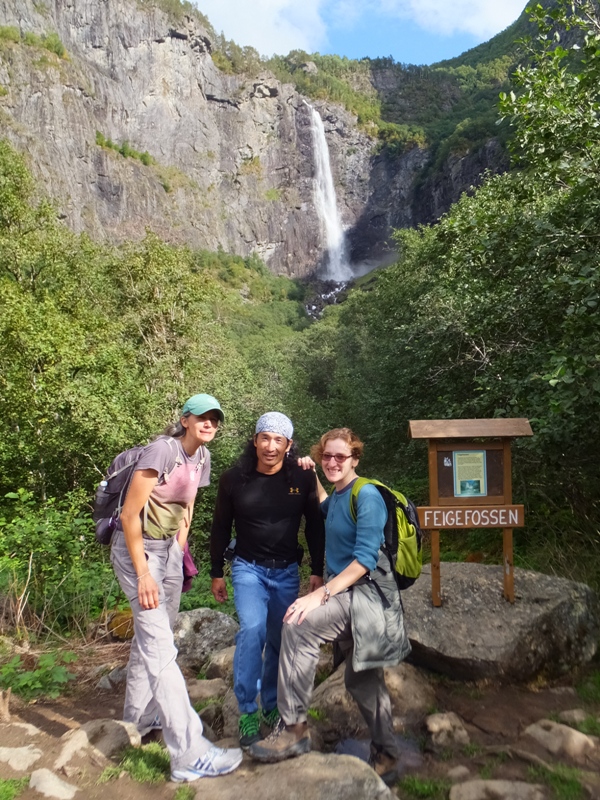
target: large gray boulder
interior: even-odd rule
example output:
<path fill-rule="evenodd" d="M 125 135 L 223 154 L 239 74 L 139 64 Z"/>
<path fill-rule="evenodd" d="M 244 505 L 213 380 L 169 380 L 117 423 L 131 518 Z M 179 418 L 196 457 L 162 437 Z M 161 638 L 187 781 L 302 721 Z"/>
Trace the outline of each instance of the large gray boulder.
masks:
<path fill-rule="evenodd" d="M 332 800 L 393 800 L 395 796 L 365 762 L 353 756 L 316 753 L 312 752 L 306 755 L 275 764 L 262 765 L 245 758 L 240 768 L 231 774 L 210 783 L 210 800 L 230 800 L 241 797 L 245 800 Z"/>
<path fill-rule="evenodd" d="M 541 785 L 525 783 L 521 781 L 499 780 L 482 780 L 478 779 L 465 782 L 453 787 L 450 792 L 449 800 L 546 800 L 546 793 Z"/>
<path fill-rule="evenodd" d="M 367 732 L 367 726 L 355 702 L 345 687 L 344 680 L 345 664 L 341 664 L 335 672 L 314 690 L 310 706 L 318 712 L 317 719 L 310 723 L 318 727 L 325 739 L 338 738 L 355 735 L 357 731 Z M 435 693 L 429 682 L 413 666 L 403 663 L 395 667 L 385 669 L 385 677 L 391 701 L 396 731 L 401 731 L 409 724 L 421 721 L 431 707 L 435 705 Z"/>
<path fill-rule="evenodd" d="M 468 563 L 441 563 L 442 607 L 432 607 L 430 565 L 425 566 L 421 578 L 403 596 L 407 625 L 412 646 L 411 662 L 458 679 L 475 680 L 487 678 L 509 681 L 527 681 L 537 676 L 556 677 L 590 661 L 597 650 L 600 631 L 600 604 L 597 594 L 587 585 L 522 569 L 515 569 L 515 604 L 503 600 L 503 567 Z"/>
<path fill-rule="evenodd" d="M 200 608 L 179 613 L 174 626 L 174 640 L 179 652 L 177 660 L 180 667 L 199 672 L 207 662 L 212 653 L 232 645 L 239 627 L 238 623 L 231 617 L 218 611 L 206 608 Z"/>

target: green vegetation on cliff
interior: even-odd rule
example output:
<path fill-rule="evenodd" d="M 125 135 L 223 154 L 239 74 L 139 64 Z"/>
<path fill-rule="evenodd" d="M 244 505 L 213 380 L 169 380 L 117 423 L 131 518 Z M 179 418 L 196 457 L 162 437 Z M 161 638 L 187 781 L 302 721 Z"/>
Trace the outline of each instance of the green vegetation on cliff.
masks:
<path fill-rule="evenodd" d="M 456 58 L 427 67 L 398 63 L 392 58 L 363 59 L 357 60 L 335 55 L 323 55 L 296 50 L 286 55 L 264 59 L 251 47 L 241 47 L 221 36 L 216 37 L 213 59 L 219 68 L 229 73 L 251 73 L 262 67 L 268 68 L 281 82 L 293 84 L 299 92 L 314 100 L 325 100 L 342 105 L 357 117 L 359 126 L 379 140 L 381 146 L 392 156 L 416 146 L 433 148 L 433 169 L 451 152 L 462 152 L 479 146 L 494 135 L 505 139 L 507 127 L 498 127 L 497 101 L 499 92 L 507 86 L 518 59 L 517 41 L 527 30 L 526 16 L 522 15 L 514 24 L 488 42 Z"/>
<path fill-rule="evenodd" d="M 41 48 L 52 52 L 60 58 L 66 57 L 66 50 L 59 37 L 56 32 L 50 32 L 46 34 L 38 35 L 31 32 L 21 33 L 18 28 L 10 26 L 0 26 L 0 49 L 4 43 L 23 44 L 32 47 Z"/>

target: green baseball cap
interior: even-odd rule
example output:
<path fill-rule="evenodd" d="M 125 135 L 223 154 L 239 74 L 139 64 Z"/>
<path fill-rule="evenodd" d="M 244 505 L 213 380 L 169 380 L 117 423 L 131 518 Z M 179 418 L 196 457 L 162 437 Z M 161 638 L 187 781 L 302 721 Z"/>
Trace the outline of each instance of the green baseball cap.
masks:
<path fill-rule="evenodd" d="M 189 413 L 199 416 L 210 411 L 215 411 L 221 422 L 224 422 L 224 414 L 218 401 L 212 395 L 200 393 L 193 396 L 187 400 L 182 409 L 182 415 Z"/>

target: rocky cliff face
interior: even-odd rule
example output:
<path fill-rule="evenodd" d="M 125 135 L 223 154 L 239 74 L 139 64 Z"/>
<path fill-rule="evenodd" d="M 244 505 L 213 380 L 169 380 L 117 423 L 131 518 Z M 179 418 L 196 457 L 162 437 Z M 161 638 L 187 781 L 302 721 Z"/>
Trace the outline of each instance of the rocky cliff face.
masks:
<path fill-rule="evenodd" d="M 3 136 L 29 155 L 31 167 L 50 195 L 56 198 L 68 224 L 76 231 L 87 231 L 93 238 L 117 241 L 142 237 L 148 227 L 167 240 L 213 250 L 219 248 L 245 256 L 256 252 L 273 271 L 299 277 L 312 273 L 324 260 L 324 243 L 313 200 L 313 158 L 309 111 L 302 97 L 290 85 L 282 85 L 267 72 L 245 77 L 225 75 L 212 63 L 210 35 L 195 18 L 174 24 L 164 12 L 125 0 L 0 0 L 0 25 L 40 35 L 56 31 L 67 50 L 66 59 L 27 43 L 5 41 L 0 51 L 0 116 Z M 373 153 L 373 140 L 357 129 L 355 117 L 337 106 L 317 104 L 325 125 L 342 218 L 349 232 L 353 260 L 375 259 L 389 250 L 391 227 L 413 225 L 413 184 L 428 155 L 417 149 L 394 161 Z M 147 152 L 153 159 L 149 164 L 98 144 L 97 132 L 119 146 L 126 142 L 139 153 Z"/>

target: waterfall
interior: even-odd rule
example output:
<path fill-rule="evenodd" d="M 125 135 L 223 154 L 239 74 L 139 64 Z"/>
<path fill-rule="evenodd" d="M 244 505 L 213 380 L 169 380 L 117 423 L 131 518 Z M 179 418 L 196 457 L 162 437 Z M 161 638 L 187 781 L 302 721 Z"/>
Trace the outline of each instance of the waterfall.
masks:
<path fill-rule="evenodd" d="M 311 106 L 307 104 L 311 114 L 311 131 L 312 135 L 315 166 L 315 186 L 314 190 L 315 204 L 326 243 L 328 258 L 323 277 L 327 280 L 331 280 L 341 282 L 350 280 L 353 276 L 348 261 L 345 235 L 337 206 L 337 202 L 324 126 L 320 114 Z"/>

